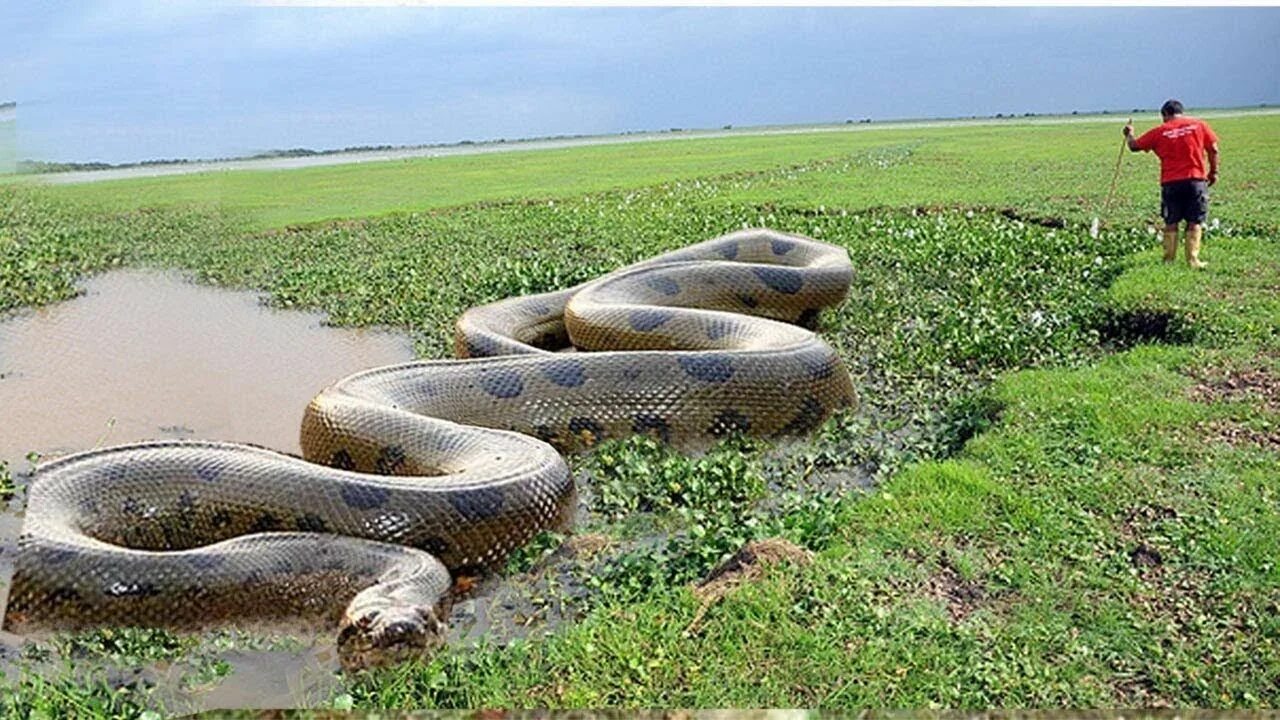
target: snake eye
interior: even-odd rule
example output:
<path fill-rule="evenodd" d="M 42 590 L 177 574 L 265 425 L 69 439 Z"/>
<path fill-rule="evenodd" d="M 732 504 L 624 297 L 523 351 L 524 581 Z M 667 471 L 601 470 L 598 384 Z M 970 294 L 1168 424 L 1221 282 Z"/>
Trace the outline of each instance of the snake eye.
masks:
<path fill-rule="evenodd" d="M 362 629 L 369 629 L 382 613 L 379 610 L 375 609 L 369 611 L 360 617 L 357 622 L 358 626 Z"/>

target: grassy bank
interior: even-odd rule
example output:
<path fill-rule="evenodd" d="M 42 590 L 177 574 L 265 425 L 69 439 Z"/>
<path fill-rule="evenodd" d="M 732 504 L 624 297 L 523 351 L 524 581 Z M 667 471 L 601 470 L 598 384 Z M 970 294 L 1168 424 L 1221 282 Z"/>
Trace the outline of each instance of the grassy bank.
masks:
<path fill-rule="evenodd" d="M 550 539 L 512 561 L 513 576 L 572 578 L 585 593 L 549 592 L 577 621 L 546 638 L 446 652 L 427 662 L 350 680 L 334 703 L 359 706 L 1085 706 L 1154 705 L 1271 706 L 1279 700 L 1276 483 L 1280 419 L 1280 276 L 1273 169 L 1280 160 L 1276 118 L 1241 118 L 1214 123 L 1224 141 L 1224 178 L 1216 194 L 1203 274 L 1159 264 L 1152 229 L 1155 163 L 1129 158 L 1109 228 L 1091 239 L 1087 223 L 1105 196 L 1119 131 L 1094 126 L 958 128 L 867 132 L 836 152 L 819 137 L 751 150 L 739 167 L 690 160 L 687 177 L 669 168 L 688 140 L 654 149 L 653 167 L 619 165 L 607 182 L 548 192 L 574 164 L 601 165 L 600 148 L 558 152 L 492 202 L 480 173 L 435 177 L 454 192 L 403 200 L 399 179 L 347 179 L 352 214 L 374 214 L 393 207 L 463 206 L 254 230 L 307 216 L 328 201 L 278 184 L 227 196 L 222 207 L 186 204 L 182 183 L 49 189 L 0 187 L 0 310 L 66 299 L 80 275 L 123 263 L 183 267 L 207 282 L 261 288 L 279 305 L 322 308 L 339 324 L 386 324 L 412 333 L 422 356 L 443 357 L 457 313 L 478 302 L 573 284 L 636 259 L 746 225 L 800 232 L 847 247 L 857 272 L 849 301 L 824 319 L 822 331 L 848 362 L 864 402 L 809 441 L 781 453 L 733 445 L 690 459 L 643 442 L 621 442 L 573 463 L 586 477 L 593 514 L 581 531 L 600 546 L 561 563 Z M 15 683 L 1 701 L 7 713 L 137 714 L 156 694 L 112 678 L 77 684 L 64 675 Z M 749 539 L 783 537 L 816 554 L 808 565 L 779 567 L 714 604 L 698 601 L 689 586 Z M 192 673 L 216 672 L 216 661 L 163 633 L 76 639 L 78 666 L 197 656 Z M 846 478 L 880 478 L 875 492 L 850 491 Z M 454 158 L 458 164 L 516 162 L 507 157 Z"/>

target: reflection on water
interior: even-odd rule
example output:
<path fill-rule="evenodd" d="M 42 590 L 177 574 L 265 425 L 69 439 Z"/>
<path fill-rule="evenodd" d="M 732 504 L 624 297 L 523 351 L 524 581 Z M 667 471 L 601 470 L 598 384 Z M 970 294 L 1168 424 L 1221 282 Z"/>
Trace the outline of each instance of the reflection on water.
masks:
<path fill-rule="evenodd" d="M 297 453 L 299 426 L 306 403 L 319 391 L 350 372 L 414 358 L 408 338 L 386 332 L 325 327 L 319 314 L 272 310 L 260 304 L 256 294 L 193 285 L 172 274 L 123 269 L 85 281 L 86 296 L 0 321 L 0 411 L 4 418 L 0 456 L 16 468 L 29 450 L 54 455 L 144 439 L 183 438 L 248 442 Z"/>

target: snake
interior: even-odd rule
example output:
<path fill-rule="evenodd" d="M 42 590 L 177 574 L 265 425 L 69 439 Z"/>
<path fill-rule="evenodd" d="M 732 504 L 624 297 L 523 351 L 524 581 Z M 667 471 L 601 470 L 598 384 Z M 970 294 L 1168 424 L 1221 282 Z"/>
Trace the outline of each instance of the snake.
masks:
<path fill-rule="evenodd" d="M 454 577 L 497 570 L 506 557 L 544 531 L 569 527 L 576 507 L 576 485 L 563 454 L 588 450 L 606 440 L 642 435 L 692 451 L 733 434 L 779 439 L 811 434 L 834 412 L 857 402 L 852 380 L 839 354 L 815 333 L 820 311 L 844 301 L 853 276 L 847 250 L 812 238 L 761 228 L 732 232 L 639 262 L 567 289 L 500 300 L 465 311 L 455 322 L 455 359 L 417 361 L 359 371 L 324 389 L 309 402 L 301 423 L 301 457 L 249 444 L 194 440 L 150 441 L 96 449 L 40 463 L 32 477 L 4 622 L 5 630 L 24 634 L 118 626 L 188 629 L 302 621 L 334 628 L 343 667 L 370 667 L 408 659 L 442 644 Z"/>

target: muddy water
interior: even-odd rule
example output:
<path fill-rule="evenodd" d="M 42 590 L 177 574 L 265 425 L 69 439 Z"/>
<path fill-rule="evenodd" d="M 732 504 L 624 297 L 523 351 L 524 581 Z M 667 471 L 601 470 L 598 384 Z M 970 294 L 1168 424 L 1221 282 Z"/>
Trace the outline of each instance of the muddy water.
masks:
<path fill-rule="evenodd" d="M 193 285 L 177 274 L 123 269 L 83 282 L 84 296 L 44 309 L 25 312 L 0 320 L 0 455 L 15 471 L 26 473 L 26 453 L 36 451 L 47 457 L 138 440 L 174 438 L 245 441 L 296 454 L 300 421 L 307 402 L 323 387 L 350 373 L 370 367 L 413 360 L 412 344 L 407 337 L 387 332 L 326 327 L 320 314 L 273 310 L 261 304 L 258 294 Z M 333 681 L 329 653 L 321 646 L 292 652 L 234 653 L 226 659 L 236 671 L 219 686 L 189 696 L 196 706 L 277 706 L 325 692 Z M 0 515 L 0 598 L 7 594 L 23 502 L 21 492 Z M 0 664 L 14 657 L 22 638 L 0 632 Z"/>
<path fill-rule="evenodd" d="M 323 327 L 321 315 L 264 308 L 256 294 L 198 286 L 172 274 L 124 269 L 85 281 L 83 297 L 0 321 L 0 411 L 4 419 L 0 437 L 0 459 L 22 468 L 27 451 L 55 455 L 144 439 L 213 439 L 249 442 L 296 454 L 300 421 L 308 400 L 324 387 L 354 371 L 414 358 L 409 339 L 387 332 Z"/>

